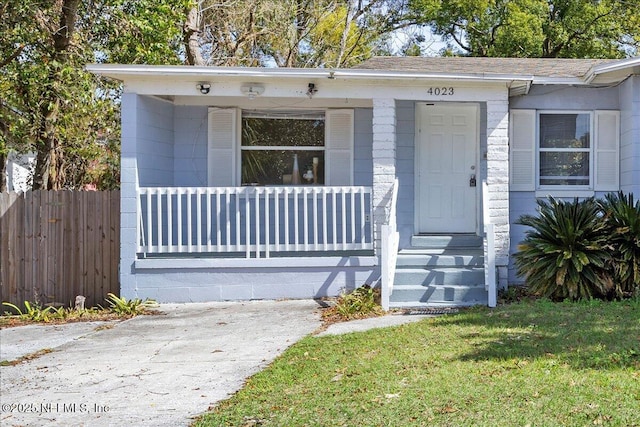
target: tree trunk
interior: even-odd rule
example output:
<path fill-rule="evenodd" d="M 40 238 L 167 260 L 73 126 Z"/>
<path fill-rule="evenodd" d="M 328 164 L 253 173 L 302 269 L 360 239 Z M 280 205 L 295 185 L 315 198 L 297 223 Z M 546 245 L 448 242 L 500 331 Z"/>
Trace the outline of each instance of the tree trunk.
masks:
<path fill-rule="evenodd" d="M 351 1 L 348 1 L 345 21 L 345 26 L 341 36 L 340 47 L 338 55 L 335 66 L 337 68 L 341 67 L 344 56 L 345 56 L 348 38 L 350 31 L 353 16 L 352 15 L 352 6 Z"/>
<path fill-rule="evenodd" d="M 7 190 L 7 157 L 4 153 L 0 151 L 0 193 L 2 192 L 6 192 Z"/>
<path fill-rule="evenodd" d="M 198 6 L 194 6 L 188 11 L 186 20 L 183 27 L 183 38 L 185 46 L 187 60 L 187 64 L 190 65 L 201 66 L 206 65 L 201 53 L 201 50 L 199 42 L 200 23 Z"/>
<path fill-rule="evenodd" d="M 60 106 L 60 100 L 53 87 L 54 83 L 60 79 L 59 73 L 63 63 L 67 61 L 66 54 L 71 42 L 75 28 L 75 23 L 80 0 L 57 0 L 60 5 L 59 14 L 59 26 L 52 32 L 53 50 L 51 54 L 51 68 L 47 81 L 43 83 L 43 89 L 36 143 L 37 154 L 32 187 L 33 190 L 44 189 L 61 189 L 64 184 L 64 175 L 63 166 L 64 160 L 61 142 L 56 133 L 56 122 Z"/>

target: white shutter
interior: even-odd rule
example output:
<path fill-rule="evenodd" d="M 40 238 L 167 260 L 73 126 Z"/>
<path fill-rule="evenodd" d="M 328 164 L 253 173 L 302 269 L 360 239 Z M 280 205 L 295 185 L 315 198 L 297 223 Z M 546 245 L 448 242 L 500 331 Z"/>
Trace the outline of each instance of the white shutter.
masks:
<path fill-rule="evenodd" d="M 510 115 L 510 156 L 509 160 L 510 168 L 510 190 L 515 191 L 535 191 L 536 184 L 536 161 L 535 157 L 536 149 L 536 110 L 511 110 Z"/>
<path fill-rule="evenodd" d="M 214 108 L 210 108 L 208 115 L 208 185 L 213 187 L 232 186 L 235 184 L 237 128 L 238 110 L 233 108 L 226 109 Z"/>
<path fill-rule="evenodd" d="M 620 119 L 619 111 L 611 111 L 597 110 L 595 113 L 595 134 L 594 143 L 595 153 L 594 166 L 594 189 L 597 191 L 619 191 L 619 171 Z"/>
<path fill-rule="evenodd" d="M 327 110 L 325 118 L 325 166 L 326 176 L 325 183 L 328 185 L 340 186 L 341 185 L 352 185 L 353 177 L 353 156 L 354 134 L 354 114 L 353 110 L 347 109 L 339 110 Z"/>

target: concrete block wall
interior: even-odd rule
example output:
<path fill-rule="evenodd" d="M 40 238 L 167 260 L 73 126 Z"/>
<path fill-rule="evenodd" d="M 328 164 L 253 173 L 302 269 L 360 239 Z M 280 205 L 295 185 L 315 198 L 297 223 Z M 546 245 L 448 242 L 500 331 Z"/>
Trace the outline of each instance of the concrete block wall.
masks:
<path fill-rule="evenodd" d="M 173 186 L 174 170 L 174 129 L 173 125 L 174 109 L 173 104 L 160 99 L 147 96 L 138 96 L 137 107 L 137 113 L 136 146 L 138 166 L 138 178 L 140 186 Z"/>
<path fill-rule="evenodd" d="M 183 187 L 204 187 L 208 186 L 207 161 L 208 108 L 204 106 L 175 106 L 174 125 L 174 181 L 173 185 Z"/>
<path fill-rule="evenodd" d="M 120 290 L 121 296 L 129 299 L 135 297 L 136 288 L 135 263 L 137 244 L 137 193 L 138 179 L 136 143 L 137 137 L 137 120 L 139 96 L 131 93 L 123 93 L 121 100 L 121 205 L 120 254 Z"/>
<path fill-rule="evenodd" d="M 189 302 L 291 298 L 317 298 L 338 295 L 342 292 L 349 291 L 366 283 L 371 284 L 378 277 L 373 267 L 336 266 L 332 267 L 282 267 L 276 268 L 252 267 L 250 260 L 246 267 L 240 268 L 177 268 L 155 269 L 138 269 L 137 276 L 136 296 L 140 298 L 150 298 L 162 302 L 184 303 Z M 346 260 L 341 264 L 349 264 Z"/>

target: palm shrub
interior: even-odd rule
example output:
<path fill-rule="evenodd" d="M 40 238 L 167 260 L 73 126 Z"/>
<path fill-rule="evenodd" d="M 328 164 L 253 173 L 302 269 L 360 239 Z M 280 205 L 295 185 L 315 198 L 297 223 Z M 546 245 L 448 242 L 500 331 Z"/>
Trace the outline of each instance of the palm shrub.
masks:
<path fill-rule="evenodd" d="M 623 192 L 607 194 L 600 204 L 607 227 L 608 239 L 613 248 L 611 269 L 614 279 L 614 291 L 617 297 L 623 297 L 638 294 L 640 290 L 640 200 L 634 203 L 633 193 L 626 196 Z"/>
<path fill-rule="evenodd" d="M 518 274 L 524 276 L 528 287 L 532 292 L 555 300 L 570 299 L 585 299 L 606 297 L 613 288 L 613 280 L 608 270 L 611 257 L 606 230 L 608 225 L 603 221 L 601 209 L 594 198 L 567 202 L 550 197 L 548 202 L 544 200 L 538 200 L 538 216 L 522 215 L 516 223 L 531 227 L 518 247 L 519 251 L 514 256 Z"/>

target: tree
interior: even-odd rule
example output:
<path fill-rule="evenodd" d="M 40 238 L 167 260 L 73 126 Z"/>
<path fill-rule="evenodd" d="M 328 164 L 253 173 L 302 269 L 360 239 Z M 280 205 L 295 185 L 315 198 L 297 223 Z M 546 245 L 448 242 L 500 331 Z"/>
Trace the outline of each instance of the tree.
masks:
<path fill-rule="evenodd" d="M 640 45 L 640 0 L 442 0 L 410 0 L 408 19 L 431 27 L 432 31 L 441 35 L 464 54 L 472 56 L 597 58 L 618 58 L 636 54 Z"/>
<path fill-rule="evenodd" d="M 84 71 L 85 64 L 98 61 L 136 63 L 180 63 L 180 23 L 189 0 L 54 0 L 26 0 L 21 2 L 4 1 L 1 6 L 0 31 L 3 35 L 0 44 L 0 163 L 4 167 L 3 157 L 11 150 L 20 152 L 35 151 L 37 155 L 33 184 L 34 189 L 78 188 L 89 180 L 113 185 L 113 179 L 99 175 L 114 173 L 113 154 L 119 139 L 118 86 Z"/>
<path fill-rule="evenodd" d="M 188 12 L 183 34 L 187 63 L 195 65 L 260 66 L 296 67 L 341 67 L 353 65 L 373 55 L 384 35 L 407 25 L 402 12 L 406 10 L 406 0 L 200 0 Z"/>

